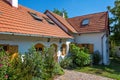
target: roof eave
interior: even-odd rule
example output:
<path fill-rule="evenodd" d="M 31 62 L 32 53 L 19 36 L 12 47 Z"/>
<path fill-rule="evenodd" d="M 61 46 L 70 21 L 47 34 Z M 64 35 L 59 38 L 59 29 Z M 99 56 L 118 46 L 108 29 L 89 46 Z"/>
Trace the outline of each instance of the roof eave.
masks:
<path fill-rule="evenodd" d="M 62 39 L 60 38 L 67 39 L 72 39 L 74 37 L 71 36 L 67 37 L 63 37 L 51 36 L 44 35 L 34 34 L 26 34 L 20 33 L 8 32 L 0 32 L 0 34 L 12 35 L 21 36 L 27 36 L 34 37 L 38 37 L 51 38 L 58 38 Z"/>

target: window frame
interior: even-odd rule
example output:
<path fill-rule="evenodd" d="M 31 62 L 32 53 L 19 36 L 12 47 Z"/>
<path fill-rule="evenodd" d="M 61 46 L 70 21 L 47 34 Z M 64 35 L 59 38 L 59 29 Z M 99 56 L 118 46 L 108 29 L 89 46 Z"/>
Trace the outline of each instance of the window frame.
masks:
<path fill-rule="evenodd" d="M 88 18 L 86 18 L 82 20 L 81 25 L 81 26 L 85 26 L 89 25 L 90 21 L 90 19 Z"/>
<path fill-rule="evenodd" d="M 28 12 L 34 19 L 39 21 L 43 21 L 44 20 L 35 13 L 28 11 Z"/>

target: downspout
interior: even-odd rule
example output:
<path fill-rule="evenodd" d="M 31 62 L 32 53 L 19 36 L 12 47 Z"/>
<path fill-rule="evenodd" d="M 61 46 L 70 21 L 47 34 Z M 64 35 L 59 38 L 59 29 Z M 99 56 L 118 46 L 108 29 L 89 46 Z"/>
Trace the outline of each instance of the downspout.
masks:
<path fill-rule="evenodd" d="M 102 56 L 101 54 L 102 58 L 102 64 L 104 64 L 103 59 L 104 58 L 103 51 L 103 39 L 106 34 L 102 34 L 104 35 L 101 37 L 101 46 Z"/>
<path fill-rule="evenodd" d="M 109 24 L 108 16 L 108 12 L 106 12 L 106 16 L 105 25 L 106 29 L 105 27 L 106 33 L 102 35 L 104 36 L 101 37 L 101 44 L 102 56 L 102 64 L 104 64 L 103 60 L 104 56 L 103 51 L 103 39 L 106 34 L 108 34 L 109 27 L 108 23 Z"/>

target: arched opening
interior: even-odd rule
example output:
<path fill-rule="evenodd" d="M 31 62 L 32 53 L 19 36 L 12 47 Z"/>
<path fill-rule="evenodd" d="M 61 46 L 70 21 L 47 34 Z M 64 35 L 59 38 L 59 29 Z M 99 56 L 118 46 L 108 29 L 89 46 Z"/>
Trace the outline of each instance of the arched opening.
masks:
<path fill-rule="evenodd" d="M 39 43 L 35 45 L 35 47 L 36 51 L 41 52 L 43 51 L 44 47 L 44 45 Z"/>
<path fill-rule="evenodd" d="M 54 47 L 55 51 L 56 53 L 57 51 L 57 45 L 55 44 L 53 44 L 50 46 Z"/>
<path fill-rule="evenodd" d="M 66 55 L 66 51 L 67 49 L 66 44 L 62 44 L 61 50 L 62 54 L 62 55 Z"/>
<path fill-rule="evenodd" d="M 53 56 L 56 62 L 57 60 L 58 62 L 57 50 L 57 45 L 55 44 L 50 45 L 54 48 L 55 52 L 54 56 Z"/>

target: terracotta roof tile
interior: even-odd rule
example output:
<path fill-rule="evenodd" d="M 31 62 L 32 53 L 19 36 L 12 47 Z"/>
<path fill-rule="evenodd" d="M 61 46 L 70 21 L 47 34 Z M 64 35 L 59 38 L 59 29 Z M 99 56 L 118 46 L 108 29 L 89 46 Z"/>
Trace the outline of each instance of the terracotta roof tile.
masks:
<path fill-rule="evenodd" d="M 80 16 L 72 18 L 67 19 L 68 22 L 76 29 L 78 33 L 87 33 L 96 32 L 100 32 L 105 31 L 108 27 L 108 16 L 107 12 L 103 12 L 99 13 L 91 14 L 88 15 Z M 89 19 L 89 24 L 87 25 L 83 25 L 85 26 L 81 25 L 81 24 L 84 19 Z"/>
<path fill-rule="evenodd" d="M 56 25 L 49 24 L 43 17 L 49 18 L 46 15 L 35 11 L 27 8 L 20 5 L 19 6 L 18 8 L 14 8 L 3 0 L 0 0 L 0 14 L 1 12 L 0 17 L 0 32 L 7 32 L 11 33 L 26 34 L 36 35 L 45 36 L 55 37 L 64 38 L 72 38 L 71 36 L 64 32 L 61 28 Z M 42 21 L 38 21 L 33 18 L 28 12 L 28 11 L 32 12 L 36 14 L 44 20 Z"/>
<path fill-rule="evenodd" d="M 51 15 L 52 13 L 52 17 L 53 16 L 60 22 L 69 30 L 74 33 L 77 33 L 77 31 L 70 25 L 66 19 L 52 12 L 48 11 Z"/>

